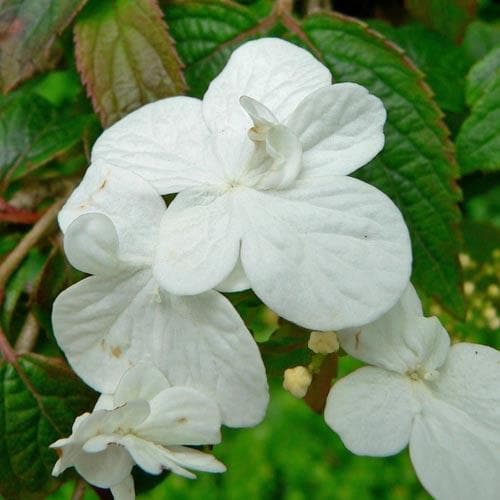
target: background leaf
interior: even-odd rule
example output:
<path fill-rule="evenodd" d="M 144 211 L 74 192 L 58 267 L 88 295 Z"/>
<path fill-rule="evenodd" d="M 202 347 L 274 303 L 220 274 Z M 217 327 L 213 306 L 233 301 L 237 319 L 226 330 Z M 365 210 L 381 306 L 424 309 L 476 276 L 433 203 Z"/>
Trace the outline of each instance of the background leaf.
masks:
<path fill-rule="evenodd" d="M 78 67 L 95 110 L 99 115 L 104 126 L 108 126 L 142 105 L 163 98 L 182 93 L 185 89 L 185 84 L 176 52 L 156 0 L 116 0 L 91 2 L 79 18 L 75 28 L 76 53 Z"/>
<path fill-rule="evenodd" d="M 3 92 L 7 92 L 21 81 L 29 77 L 37 70 L 46 66 L 49 60 L 50 50 L 56 36 L 67 26 L 86 0 L 0 0 L 0 86 Z"/>
<path fill-rule="evenodd" d="M 500 170 L 500 47 L 493 50 L 481 60 L 473 66 L 467 77 L 467 100 L 472 107 L 470 116 L 464 121 L 457 138 L 457 152 L 462 173 L 467 174 L 479 170 L 485 172 L 491 172 Z"/>
<path fill-rule="evenodd" d="M 445 35 L 454 40 L 460 40 L 464 33 L 466 27 L 475 15 L 477 7 L 477 0 L 405 0 L 405 6 L 414 17 L 433 29 Z"/>
<path fill-rule="evenodd" d="M 33 354 L 26 354 L 17 358 L 17 363 L 11 364 L 2 361 L 0 366 L 0 493 L 8 500 L 36 498 L 45 498 L 46 493 L 56 487 L 58 483 L 50 474 L 57 457 L 55 451 L 48 448 L 49 444 L 60 438 L 69 435 L 74 418 L 92 407 L 95 397 L 94 393 L 84 386 L 64 363 L 60 359 L 48 358 Z"/>
<path fill-rule="evenodd" d="M 82 114 L 74 115 L 66 110 L 62 111 L 52 105 L 42 97 L 27 91 L 19 90 L 4 97 L 0 97 L 0 179 L 4 179 L 4 184 L 34 171 L 59 155 L 66 152 L 80 142 L 86 128 L 91 126 L 93 122 L 91 115 Z"/>

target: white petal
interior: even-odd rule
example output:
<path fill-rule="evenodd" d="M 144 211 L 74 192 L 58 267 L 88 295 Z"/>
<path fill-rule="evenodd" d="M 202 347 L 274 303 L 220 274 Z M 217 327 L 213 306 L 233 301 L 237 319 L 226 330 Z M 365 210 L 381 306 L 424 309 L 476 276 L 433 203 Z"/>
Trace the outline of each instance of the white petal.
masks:
<path fill-rule="evenodd" d="M 97 213 L 87 213 L 76 218 L 68 227 L 64 239 L 64 250 L 67 257 L 72 266 L 88 274 L 101 274 L 114 273 L 119 264 L 118 255 L 119 242 L 115 227 L 112 222 L 107 216 Z"/>
<path fill-rule="evenodd" d="M 174 473 L 193 480 L 196 476 L 182 467 L 177 465 L 165 448 L 161 446 L 133 435 L 127 435 L 122 440 L 122 444 L 128 451 L 137 465 L 150 474 L 159 474 L 165 470 L 170 470 Z"/>
<path fill-rule="evenodd" d="M 91 166 L 87 171 L 81 183 L 72 194 L 60 212 L 58 218 L 62 231 L 66 232 L 70 224 L 80 215 L 88 213 L 99 213 L 109 217 L 116 229 L 119 243 L 119 259 L 128 261 L 139 262 L 151 260 L 156 241 L 159 223 L 165 211 L 165 203 L 155 190 L 142 178 L 126 170 L 98 163 Z"/>
<path fill-rule="evenodd" d="M 488 346 L 466 343 L 458 343 L 451 347 L 446 363 L 440 371 L 440 376 L 435 380 L 435 385 L 439 398 L 458 408 L 486 426 L 496 430 L 497 435 L 500 439 L 500 352 Z"/>
<path fill-rule="evenodd" d="M 151 333 L 150 348 L 156 364 L 174 386 L 188 386 L 196 389 L 219 403 L 224 424 L 233 427 L 253 426 L 260 422 L 264 416 L 268 401 L 268 391 L 265 369 L 255 342 L 236 311 L 227 299 L 217 292 L 210 291 L 201 295 L 190 297 L 165 296 L 168 305 L 157 309 L 155 320 L 151 320 L 145 329 Z"/>
<path fill-rule="evenodd" d="M 122 446 L 111 444 L 105 451 L 97 453 L 86 453 L 82 452 L 75 464 L 76 471 L 86 480 L 93 485 L 104 488 L 108 488 L 116 485 L 120 483 L 130 475 L 133 465 L 132 459 L 127 451 Z"/>
<path fill-rule="evenodd" d="M 450 342 L 449 335 L 436 317 L 428 318 L 415 314 L 416 296 L 413 291 L 413 287 L 409 287 L 399 302 L 389 311 L 373 322 L 360 328 L 338 333 L 341 347 L 351 355 L 367 363 L 401 373 L 424 370 L 429 372 L 439 369 L 448 355 Z"/>
<path fill-rule="evenodd" d="M 258 40 L 247 42 L 234 51 L 225 67 L 218 77 L 213 80 L 203 99 L 203 113 L 208 126 L 213 132 L 231 128 L 243 134 L 253 125 L 251 120 L 240 104 L 239 100 L 241 96 L 248 96 L 262 103 L 282 122 L 306 96 L 318 89 L 331 84 L 331 76 L 327 68 L 305 50 L 283 40 L 272 38 L 263 38 Z"/>
<path fill-rule="evenodd" d="M 142 323 L 141 319 L 159 298 L 157 286 L 151 278 L 150 271 L 130 271 L 114 277 L 102 277 L 94 276 L 84 279 L 61 293 L 54 302 L 52 316 L 55 337 L 75 372 L 89 385 L 100 392 L 114 393 L 121 377 L 132 364 L 140 360 L 147 361 L 147 350 L 144 344 L 143 334 L 148 334 L 147 330 L 141 330 Z"/>
<path fill-rule="evenodd" d="M 131 113 L 108 129 L 104 131 L 95 144 L 92 151 L 92 161 L 104 161 L 117 167 L 128 169 L 148 180 L 161 194 L 175 193 L 187 188 L 213 182 L 220 175 L 217 163 L 210 160 L 209 151 L 206 147 L 208 138 L 210 134 L 202 116 L 201 101 L 190 97 L 178 96 L 148 104 Z"/>
<path fill-rule="evenodd" d="M 345 446 L 352 452 L 359 455 L 380 456 L 386 456 L 396 454 L 408 445 L 413 419 L 418 410 L 418 405 L 412 394 L 411 379 L 398 374 L 374 367 L 364 367 L 339 380 L 332 388 L 328 397 L 325 412 L 326 423 L 339 434 Z"/>
<path fill-rule="evenodd" d="M 161 392 L 170 386 L 170 384 L 164 375 L 154 366 L 150 363 L 140 362 L 125 372 L 119 383 L 114 396 L 114 402 L 117 407 L 129 401 L 140 399 L 150 401 Z"/>
<path fill-rule="evenodd" d="M 498 422 L 495 429 L 487 425 L 462 410 L 440 400 L 429 397 L 423 410 L 415 419 L 410 441 L 410 456 L 419 479 L 432 496 L 441 500 L 469 500 L 475 498 L 483 500 L 497 500 L 500 489 L 500 436 Z"/>
<path fill-rule="evenodd" d="M 302 178 L 349 174 L 369 162 L 383 148 L 384 142 L 383 127 L 387 116 L 382 101 L 369 93 L 364 87 L 353 83 L 339 83 L 316 91 L 304 99 L 286 122 L 302 143 L 303 153 Z"/>
<path fill-rule="evenodd" d="M 113 394 L 101 394 L 99 397 L 93 410 L 94 412 L 98 410 L 111 410 L 115 408 L 116 407 L 114 403 L 114 398 Z"/>
<path fill-rule="evenodd" d="M 195 449 L 182 446 L 171 446 L 167 449 L 169 454 L 175 462 L 184 467 L 196 470 L 214 473 L 221 473 L 226 471 L 226 467 L 214 457 L 208 453 L 204 453 Z"/>
<path fill-rule="evenodd" d="M 194 445 L 215 444 L 220 442 L 221 438 L 220 432 L 221 418 L 220 412 L 216 403 L 198 391 L 187 387 L 174 387 L 163 390 L 150 401 L 151 413 L 147 419 L 135 428 L 135 433 L 142 438 L 165 446 L 174 445 Z"/>
<path fill-rule="evenodd" d="M 226 279 L 218 285 L 216 289 L 222 292 L 236 292 L 246 290 L 252 287 L 244 271 L 243 267 L 241 263 L 241 259 L 238 260 L 234 268 Z"/>
<path fill-rule="evenodd" d="M 135 500 L 135 490 L 133 477 L 130 475 L 121 482 L 111 487 L 111 492 L 113 496 L 114 500 Z"/>
<path fill-rule="evenodd" d="M 233 218 L 232 196 L 216 192 L 209 192 L 190 190 L 179 194 L 169 207 L 161 223 L 160 236 L 153 269 L 154 274 L 159 283 L 169 292 L 180 295 L 193 295 L 213 288 L 229 276 L 238 259 L 240 246 L 238 221 Z"/>
<path fill-rule="evenodd" d="M 302 326 L 317 330 L 334 330 L 366 324 L 393 306 L 407 285 L 411 266 L 411 251 L 408 232 L 398 208 L 380 191 L 360 181 L 347 177 L 338 177 L 335 183 L 308 182 L 300 181 L 291 190 L 262 192 L 241 189 L 236 202 L 244 212 L 245 233 L 242 239 L 241 260 L 247 276 L 255 292 L 265 304 L 281 316 Z"/>
<path fill-rule="evenodd" d="M 100 392 L 114 392 L 121 378 L 128 368 L 139 362 L 151 363 L 158 367 L 173 385 L 188 386 L 199 390 L 219 403 L 225 424 L 233 426 L 250 426 L 262 421 L 268 401 L 268 394 L 265 370 L 256 344 L 233 306 L 220 293 L 210 291 L 194 297 L 177 297 L 162 293 L 148 271 L 140 271 L 113 278 L 89 277 L 66 290 L 54 301 L 53 322 L 56 338 L 73 368 L 85 382 Z"/>

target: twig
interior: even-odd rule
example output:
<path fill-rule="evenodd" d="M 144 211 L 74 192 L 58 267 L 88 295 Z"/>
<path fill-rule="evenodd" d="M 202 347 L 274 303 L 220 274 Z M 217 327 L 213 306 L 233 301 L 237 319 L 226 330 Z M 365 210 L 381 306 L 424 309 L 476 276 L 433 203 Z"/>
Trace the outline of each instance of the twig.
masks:
<path fill-rule="evenodd" d="M 0 351 L 7 362 L 11 364 L 16 364 L 17 360 L 16 355 L 13 349 L 3 331 L 0 328 Z"/>
<path fill-rule="evenodd" d="M 322 413 L 325 407 L 327 397 L 331 387 L 331 382 L 337 375 L 338 361 L 338 357 L 336 353 L 334 353 L 326 356 L 318 373 L 314 375 L 313 380 L 305 397 L 304 400 L 309 407 L 314 411 L 318 413 Z"/>
<path fill-rule="evenodd" d="M 86 482 L 82 479 L 78 479 L 75 484 L 75 487 L 71 497 L 71 500 L 81 500 L 83 497 L 85 493 L 86 486 Z"/>
<path fill-rule="evenodd" d="M 31 311 L 27 316 L 23 326 L 19 335 L 16 341 L 14 348 L 17 353 L 30 352 L 34 349 L 38 336 L 40 329 L 39 323 Z"/>
<path fill-rule="evenodd" d="M 316 12 L 322 10 L 331 10 L 331 5 L 330 0 L 306 0 L 305 4 L 305 8 L 306 14 L 308 14 Z"/>
<path fill-rule="evenodd" d="M 29 251 L 40 239 L 53 223 L 60 209 L 64 203 L 65 199 L 61 199 L 54 203 L 41 217 L 38 221 L 0 265 L 0 303 L 3 298 L 3 292 L 6 284 L 11 275 L 17 268 Z"/>

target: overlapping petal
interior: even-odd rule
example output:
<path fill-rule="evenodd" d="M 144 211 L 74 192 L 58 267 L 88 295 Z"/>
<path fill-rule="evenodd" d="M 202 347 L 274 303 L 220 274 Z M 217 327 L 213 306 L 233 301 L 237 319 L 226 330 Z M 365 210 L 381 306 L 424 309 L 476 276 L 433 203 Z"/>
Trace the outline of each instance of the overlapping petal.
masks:
<path fill-rule="evenodd" d="M 161 223 L 160 235 L 154 263 L 154 274 L 159 283 L 168 291 L 175 294 L 193 294 L 200 293 L 215 287 L 230 275 L 239 257 L 241 229 L 233 207 L 234 203 L 230 192 L 226 193 L 219 190 L 203 191 L 194 189 L 180 193 L 170 205 Z"/>
<path fill-rule="evenodd" d="M 421 307 L 420 302 L 412 285 L 409 284 L 403 295 L 394 307 L 375 321 L 358 329 L 350 329 L 346 332 L 339 332 L 339 338 L 342 348 L 351 355 L 367 363 L 403 374 L 409 371 L 425 368 L 429 371 L 438 369 L 444 362 L 448 354 L 450 342 L 448 334 L 436 317 L 426 318 L 421 314 L 415 314 Z"/>
<path fill-rule="evenodd" d="M 339 434 L 346 447 L 352 452 L 360 455 L 379 456 L 387 456 L 397 453 L 407 446 L 410 436 L 413 420 L 419 409 L 418 403 L 412 395 L 411 380 L 398 374 L 374 367 L 364 367 L 336 382 L 329 394 L 325 411 L 325 420 L 332 429 Z"/>
<path fill-rule="evenodd" d="M 301 177 L 305 178 L 338 175 L 348 175 L 367 163 L 381 150 L 384 144 L 383 126 L 387 115 L 382 101 L 369 93 L 367 89 L 354 83 L 340 83 L 317 90 L 305 98 L 288 118 L 285 123 L 297 136 L 301 140 L 303 151 Z"/>
<path fill-rule="evenodd" d="M 308 51 L 276 38 L 263 38 L 245 44 L 233 52 L 227 64 L 218 77 L 213 80 L 203 99 L 203 114 L 210 131 L 217 132 L 229 128 L 244 134 L 252 126 L 252 122 L 241 106 L 239 100 L 241 96 L 248 96 L 260 102 L 270 109 L 280 122 L 284 121 L 304 98 L 316 90 L 329 85 L 331 81 L 331 76 L 327 68 L 312 56 Z"/>
<path fill-rule="evenodd" d="M 162 371 L 171 384 L 197 388 L 219 403 L 225 424 L 232 426 L 244 426 L 255 425 L 263 418 L 268 400 L 268 393 L 265 371 L 257 346 L 238 314 L 229 301 L 217 292 L 210 291 L 195 297 L 175 297 L 161 291 L 148 269 L 125 273 L 112 277 L 89 277 L 66 290 L 55 300 L 53 311 L 53 322 L 57 340 L 75 371 L 91 386 L 101 392 L 109 393 L 114 391 L 121 377 L 130 366 L 141 361 L 152 363 Z"/>
<path fill-rule="evenodd" d="M 238 196 L 239 207 L 245 222 L 245 231 L 242 237 L 241 256 L 242 265 L 253 289 L 263 302 L 280 315 L 302 326 L 320 330 L 338 329 L 365 324 L 389 309 L 402 293 L 408 281 L 411 263 L 408 231 L 399 212 L 388 198 L 376 189 L 360 181 L 346 177 L 337 177 L 335 184 L 300 181 L 292 189 L 281 192 L 263 192 L 244 190 Z"/>
<path fill-rule="evenodd" d="M 92 149 L 92 162 L 102 161 L 120 168 L 127 169 L 141 176 L 152 184 L 161 194 L 174 193 L 190 187 L 214 183 L 221 173 L 218 163 L 211 155 L 211 148 L 209 142 L 210 132 L 203 118 L 201 101 L 190 97 L 179 96 L 158 101 L 144 106 L 133 112 L 103 132 Z"/>
<path fill-rule="evenodd" d="M 118 238 L 118 259 L 132 263 L 151 262 L 157 239 L 158 226 L 166 208 L 165 203 L 152 186 L 142 178 L 134 173 L 98 162 L 88 169 L 81 183 L 72 194 L 60 212 L 58 219 L 62 231 L 66 232 L 71 223 L 81 215 L 91 213 L 104 215 L 112 221 Z M 72 236 L 78 236 L 75 231 Z"/>

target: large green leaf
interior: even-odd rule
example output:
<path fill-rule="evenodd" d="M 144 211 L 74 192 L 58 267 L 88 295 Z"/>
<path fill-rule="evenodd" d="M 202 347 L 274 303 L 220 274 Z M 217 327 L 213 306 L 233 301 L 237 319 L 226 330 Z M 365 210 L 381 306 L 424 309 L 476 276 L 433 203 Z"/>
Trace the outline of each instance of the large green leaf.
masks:
<path fill-rule="evenodd" d="M 69 435 L 75 417 L 91 408 L 95 398 L 94 393 L 85 387 L 62 361 L 33 354 L 26 354 L 17 358 L 15 362 L 0 361 L 0 493 L 8 500 L 42 498 L 59 484 L 50 474 L 57 457 L 55 452 L 47 447 L 59 438 Z"/>
<path fill-rule="evenodd" d="M 275 26 L 277 22 L 277 15 L 269 15 L 271 5 L 266 1 L 261 1 L 251 10 L 230 1 L 198 0 L 187 2 L 180 0 L 165 1 L 165 16 L 170 28 L 171 33 L 175 40 L 179 54 L 186 67 L 185 74 L 191 96 L 202 97 L 209 84 L 221 70 L 232 52 L 237 46 L 253 37 L 261 36 Z"/>
<path fill-rule="evenodd" d="M 104 126 L 108 126 L 130 112 L 144 104 L 166 97 L 182 93 L 185 89 L 185 84 L 176 52 L 156 0 L 116 0 L 91 2 L 82 13 L 75 27 L 76 52 L 78 65 L 81 75 L 96 111 L 99 115 Z"/>
<path fill-rule="evenodd" d="M 378 22 L 370 24 L 379 32 L 399 45 L 424 74 L 427 82 L 435 94 L 435 98 L 439 106 L 443 109 L 450 112 L 459 113 L 465 111 L 464 86 L 465 76 L 469 67 L 469 61 L 462 47 L 457 46 L 445 36 L 430 30 L 419 24 L 415 23 L 396 28 L 384 23 Z"/>
<path fill-rule="evenodd" d="M 476 20 L 469 25 L 466 32 L 463 43 L 463 47 L 467 55 L 472 61 L 476 61 L 484 56 L 494 48 L 500 44 L 500 20 L 493 22 L 487 22 L 479 20 Z"/>
<path fill-rule="evenodd" d="M 91 124 L 91 117 L 87 115 L 74 115 L 56 108 L 43 98 L 32 93 L 19 90 L 4 97 L 0 97 L 0 179 L 13 180 L 45 164 L 57 156 L 67 151 L 79 142 L 86 127 Z"/>
<path fill-rule="evenodd" d="M 51 47 L 57 35 L 67 26 L 86 0 L 0 0 L 0 86 L 3 92 L 7 92 L 19 82 L 31 76 L 34 72 L 47 64 Z"/>
<path fill-rule="evenodd" d="M 414 257 L 413 280 L 429 294 L 434 296 L 456 314 L 463 315 L 464 309 L 461 288 L 461 275 L 457 259 L 459 245 L 458 234 L 459 211 L 456 204 L 459 194 L 455 184 L 456 166 L 447 130 L 441 119 L 441 113 L 432 99 L 432 94 L 422 79 L 422 75 L 400 51 L 361 22 L 334 15 L 313 15 L 304 21 L 303 28 L 310 41 L 322 56 L 336 81 L 353 81 L 363 85 L 383 100 L 389 116 L 385 128 L 386 142 L 384 150 L 377 158 L 358 172 L 362 179 L 378 187 L 391 197 L 401 209 L 411 233 Z"/>
<path fill-rule="evenodd" d="M 470 173 L 478 170 L 489 172 L 500 170 L 500 48 L 496 48 L 472 67 L 467 78 L 467 101 L 472 107 L 470 116 L 464 121 L 457 138 L 457 152 L 461 169 L 464 174 Z"/>
<path fill-rule="evenodd" d="M 430 27 L 454 40 L 460 40 L 462 37 L 467 26 L 474 18 L 477 7 L 477 0 L 405 0 L 405 6 L 414 17 Z"/>

